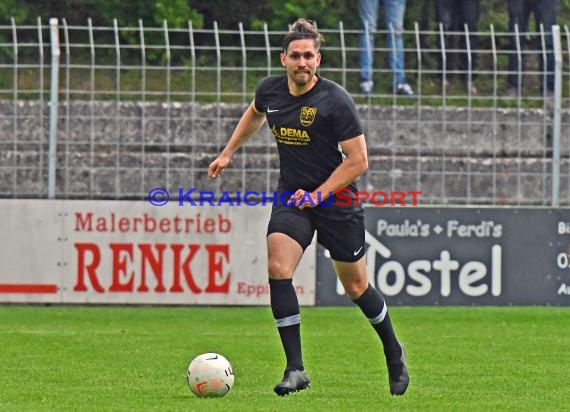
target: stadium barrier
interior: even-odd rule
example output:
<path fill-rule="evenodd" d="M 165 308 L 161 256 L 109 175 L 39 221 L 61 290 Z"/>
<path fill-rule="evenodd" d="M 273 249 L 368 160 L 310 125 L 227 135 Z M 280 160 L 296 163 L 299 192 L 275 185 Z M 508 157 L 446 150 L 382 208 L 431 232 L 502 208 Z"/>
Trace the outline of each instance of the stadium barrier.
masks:
<path fill-rule="evenodd" d="M 265 233 L 271 207 L 194 206 L 170 204 L 158 208 L 146 202 L 46 200 L 1 200 L 0 210 L 0 303 L 234 305 L 268 305 L 269 288 L 267 283 Z M 366 241 L 369 277 L 392 305 L 570 305 L 570 215 L 567 209 L 541 208 L 478 208 L 368 207 L 366 217 Z M 351 304 L 338 283 L 326 251 L 312 243 L 307 250 L 295 275 L 294 282 L 301 305 L 338 306 Z"/>
<path fill-rule="evenodd" d="M 115 18 L 111 25 L 94 25 L 90 18 L 86 23 L 70 24 L 64 19 L 37 20 L 37 24 L 19 25 L 13 17 L 8 25 L 0 25 L 0 53 L 3 57 L 0 66 L 0 198 L 29 198 L 142 200 L 152 187 L 195 187 L 216 192 L 244 190 L 272 190 L 279 175 L 273 135 L 266 126 L 236 153 L 224 179 L 208 180 L 206 167 L 220 151 L 253 96 L 255 86 L 265 75 L 285 73 L 278 59 L 285 27 L 245 30 L 243 26 L 220 29 L 217 24 L 210 28 L 170 27 L 166 24 L 122 26 Z M 505 28 L 481 25 L 478 32 L 421 30 L 416 23 L 403 30 L 406 76 L 416 95 L 398 97 L 391 84 L 392 74 L 384 59 L 391 51 L 384 40 L 391 31 L 375 31 L 375 88 L 369 96 L 360 92 L 359 43 L 361 28 L 348 28 L 342 22 L 321 28 L 327 40 L 323 48 L 324 63 L 318 73 L 343 85 L 356 101 L 367 139 L 370 167 L 360 186 L 368 191 L 387 190 L 422 191 L 421 205 L 457 205 L 570 206 L 570 29 L 567 25 L 544 27 L 521 34 L 523 40 L 516 50 L 509 46 L 514 35 Z M 446 47 L 445 38 L 468 41 L 476 35 L 479 47 L 467 50 Z M 463 54 L 473 64 L 449 70 L 438 62 L 454 60 Z M 508 79 L 515 75 L 519 87 L 510 89 Z M 552 40 L 552 50 L 541 48 Z M 548 79 L 555 80 L 552 91 L 548 86 Z M 517 61 L 516 71 L 508 62 Z"/>
<path fill-rule="evenodd" d="M 0 276 L 0 302 L 21 303 L 232 305 L 262 305 L 270 303 L 267 281 L 265 236 L 270 207 L 180 207 L 173 205 L 155 207 L 146 202 L 90 201 L 2 200 L 0 204 Z M 314 305 L 315 255 L 313 245 L 301 262 L 295 277 L 295 285 L 301 305 Z"/>

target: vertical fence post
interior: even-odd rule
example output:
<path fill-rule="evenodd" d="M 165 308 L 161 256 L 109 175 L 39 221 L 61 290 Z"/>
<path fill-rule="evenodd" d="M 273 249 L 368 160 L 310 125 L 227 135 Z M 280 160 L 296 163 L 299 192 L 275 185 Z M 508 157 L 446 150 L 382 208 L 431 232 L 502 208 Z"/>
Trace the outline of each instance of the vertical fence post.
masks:
<path fill-rule="evenodd" d="M 217 21 L 213 22 L 216 51 L 216 123 L 216 151 L 220 153 L 222 146 L 222 132 L 221 119 L 222 115 L 221 108 L 221 99 L 222 87 L 221 83 L 222 71 L 222 65 L 221 48 L 219 31 Z M 221 179 L 216 179 L 215 183 L 216 185 L 216 192 L 220 193 Z"/>
<path fill-rule="evenodd" d="M 523 57 L 521 47 L 521 40 L 520 36 L 518 23 L 515 23 L 514 27 L 515 31 L 516 56 L 517 58 L 517 96 L 520 108 L 520 103 L 522 92 L 522 75 Z"/>
<path fill-rule="evenodd" d="M 567 50 L 566 54 L 568 57 L 568 69 L 565 73 L 569 74 L 568 79 L 568 96 L 570 96 L 570 30 L 568 30 L 568 26 L 564 24 L 564 32 L 566 35 L 566 46 Z M 568 177 L 566 180 L 566 184 L 567 188 L 566 193 L 568 193 L 568 196 L 567 201 L 570 201 L 570 168 L 568 168 Z M 570 104 L 570 97 L 568 100 Z M 568 150 L 568 148 L 565 149 Z"/>
<path fill-rule="evenodd" d="M 395 71 L 392 71 L 391 76 L 390 83 L 390 87 L 392 98 L 392 105 L 391 124 L 392 130 L 397 130 L 397 96 L 395 92 L 395 81 L 396 75 Z M 391 55 L 391 60 L 395 62 L 397 53 L 396 50 L 396 35 L 394 27 L 391 23 L 388 26 L 389 34 L 391 41 L 391 49 L 388 51 Z M 392 160 L 392 170 L 397 171 L 396 153 L 396 149 L 395 148 L 398 144 L 395 133 L 391 133 L 391 138 L 393 139 Z M 391 190 L 396 191 L 396 181 L 398 174 L 395 174 L 391 180 Z"/>
<path fill-rule="evenodd" d="M 391 140 L 390 144 L 391 148 L 391 170 L 394 171 L 391 178 L 391 190 L 396 192 L 396 181 L 401 174 L 400 169 L 398 169 L 397 164 L 396 157 L 398 141 L 395 133 L 391 133 Z M 392 130 L 397 130 L 397 96 L 395 92 L 395 71 L 391 71 L 390 87 L 392 99 L 391 122 L 391 126 Z M 396 37 L 393 25 L 390 23 L 388 27 L 389 32 L 387 33 L 390 37 L 391 41 L 391 46 L 389 51 L 387 52 L 391 54 L 391 60 L 395 62 L 396 56 Z M 368 55 L 373 57 L 374 50 Z M 371 101 L 369 98 L 369 102 L 371 105 Z"/>
<path fill-rule="evenodd" d="M 171 108 L 172 104 L 171 99 L 171 59 L 172 61 L 168 27 L 167 20 L 164 18 L 163 23 L 166 57 L 166 156 L 167 154 L 166 163 L 166 186 L 167 190 L 171 190 L 171 167 L 170 165 L 172 160 L 171 151 L 171 146 L 173 139 L 171 129 Z"/>
<path fill-rule="evenodd" d="M 215 44 L 216 52 L 216 100 L 219 108 L 221 101 L 221 78 L 222 74 L 221 65 L 222 65 L 221 58 L 221 49 L 219 31 L 217 21 L 213 21 L 214 35 Z M 218 142 L 218 150 L 220 145 Z M 217 114 L 220 115 L 219 111 Z M 218 126 L 218 131 L 220 130 Z"/>
<path fill-rule="evenodd" d="M 368 63 L 371 62 L 373 50 L 371 50 L 371 37 L 370 39 L 371 34 L 369 28 L 368 22 L 364 22 L 364 35 L 366 46 L 365 50 L 367 58 Z M 368 80 L 373 81 L 374 77 L 374 70 L 371 64 L 365 69 L 370 71 L 369 75 L 371 79 L 365 79 Z M 370 114 L 371 98 L 372 92 L 367 93 L 367 97 L 369 109 L 368 111 Z M 362 77 L 362 72 L 361 75 L 361 80 L 365 80 Z M 359 50 L 359 53 L 363 52 Z"/>
<path fill-rule="evenodd" d="M 549 72 L 555 69 L 548 64 L 550 51 L 547 50 L 546 41 L 546 36 L 554 33 L 546 34 L 544 25 L 541 22 L 539 26 L 540 31 L 539 31 L 542 54 L 541 55 L 542 67 L 543 67 L 541 75 L 541 94 L 543 105 L 542 128 L 542 145 L 543 157 L 546 158 L 548 154 L 548 138 L 550 126 L 551 106 L 551 100 L 548 91 L 548 78 L 552 73 Z M 547 194 L 547 189 L 548 185 L 547 178 L 547 172 L 548 166 L 546 162 L 543 162 L 542 167 L 542 174 L 541 191 L 543 192 L 542 203 L 544 205 L 548 203 Z"/>
<path fill-rule="evenodd" d="M 191 61 L 190 83 L 191 105 L 190 115 L 191 117 L 191 126 L 190 130 L 192 141 L 192 149 L 194 153 L 198 150 L 197 147 L 196 124 L 197 117 L 196 112 L 196 53 L 194 39 L 193 25 L 191 19 L 188 22 L 188 32 L 190 49 Z M 196 163 L 196 156 L 194 154 L 191 158 L 191 187 L 195 187 Z"/>
<path fill-rule="evenodd" d="M 242 96 L 242 104 L 246 106 L 247 96 L 247 56 L 246 49 L 245 36 L 242 22 L 239 22 L 238 26 L 239 28 L 240 39 L 242 62 L 242 88 L 241 92 Z"/>
<path fill-rule="evenodd" d="M 441 70 L 442 106 L 441 104 L 442 114 L 442 137 L 446 138 L 447 130 L 447 124 L 446 120 L 447 112 L 447 59 L 445 41 L 445 34 L 442 23 L 439 23 L 439 35 L 441 59 Z M 446 191 L 446 154 L 444 145 L 442 145 L 442 161 L 441 195 L 444 203 L 448 203 Z"/>
<path fill-rule="evenodd" d="M 341 52 L 342 70 L 341 75 L 342 79 L 341 82 L 342 86 L 346 88 L 347 75 L 346 71 L 347 67 L 346 50 L 345 37 L 344 26 L 342 21 L 339 21 L 339 26 L 340 42 Z"/>
<path fill-rule="evenodd" d="M 49 18 L 50 30 L 51 52 L 52 56 L 51 67 L 50 109 L 49 149 L 48 166 L 48 198 L 53 199 L 55 194 L 57 151 L 57 132 L 58 110 L 59 69 L 60 49 L 58 22 L 58 18 Z"/>
<path fill-rule="evenodd" d="M 416 22 L 414 25 L 416 47 L 417 65 L 417 73 L 416 92 L 417 100 L 416 104 L 417 110 L 416 131 L 418 140 L 416 152 L 417 159 L 416 162 L 416 191 L 421 191 L 421 161 L 422 151 L 420 142 L 423 141 L 422 130 L 422 58 L 421 37 L 418 23 Z"/>
<path fill-rule="evenodd" d="M 568 72 L 570 75 L 570 31 L 568 25 L 565 25 L 564 28 L 565 28 L 566 42 L 567 48 L 567 52 L 569 68 Z M 570 97 L 570 82 L 569 80 L 568 83 L 568 90 L 569 94 L 568 94 Z M 569 79 L 570 81 L 570 76 L 569 75 Z"/>
<path fill-rule="evenodd" d="M 553 46 L 555 66 L 554 81 L 554 113 L 553 120 L 552 143 L 552 207 L 559 207 L 560 175 L 560 143 L 561 121 L 561 105 L 562 83 L 562 52 L 561 43 L 560 26 L 552 25 Z"/>
<path fill-rule="evenodd" d="M 119 24 L 117 19 L 113 19 L 113 33 L 115 40 L 115 114 L 115 149 L 116 153 L 115 160 L 115 199 L 119 199 L 119 195 L 121 183 L 120 173 L 121 167 L 121 45 L 119 39 Z"/>
<path fill-rule="evenodd" d="M 140 191 L 144 200 L 145 182 L 145 174 L 146 130 L 146 50 L 145 41 L 143 19 L 138 19 L 139 33 L 139 37 L 141 56 L 141 87 L 140 91 L 141 95 L 140 100 L 141 98 L 141 187 Z"/>
<path fill-rule="evenodd" d="M 521 46 L 521 41 L 518 24 L 515 23 L 516 48 L 518 68 L 517 69 L 517 125 L 517 180 L 516 192 L 517 199 L 516 204 L 519 205 L 522 197 L 521 183 L 522 163 L 521 137 L 522 133 L 522 90 L 523 86 L 522 81 L 522 74 L 523 58 Z"/>
<path fill-rule="evenodd" d="M 43 167 L 44 147 L 43 143 L 44 129 L 44 58 L 44 46 L 42 30 L 42 24 L 41 17 L 37 18 L 39 57 L 39 74 L 38 78 L 39 84 L 39 99 L 40 103 L 39 108 L 39 117 L 40 129 L 42 132 L 39 142 L 38 148 L 39 154 L 39 167 L 38 180 L 42 186 L 43 184 Z"/>
<path fill-rule="evenodd" d="M 467 185 L 466 192 L 467 190 L 467 203 L 471 205 L 472 179 L 472 148 L 473 144 L 472 137 L 472 102 L 473 80 L 473 60 L 470 42 L 470 34 L 468 24 L 464 23 L 464 31 L 466 48 L 468 77 L 467 86 L 468 87 L 467 94 L 467 112 L 468 116 L 467 121 Z"/>
<path fill-rule="evenodd" d="M 417 79 L 416 84 L 417 96 L 417 103 L 419 109 L 422 103 L 422 78 L 423 70 L 422 51 L 421 36 L 419 27 L 418 23 L 414 23 L 414 34 L 416 45 L 417 70 Z"/>
<path fill-rule="evenodd" d="M 546 35 L 544 28 L 544 26 L 541 22 L 539 26 L 539 31 L 541 47 L 542 53 L 541 52 L 542 68 L 543 66 L 541 82 L 542 86 L 543 106 L 545 109 L 547 103 L 545 98 L 548 90 L 547 85 L 547 80 L 549 75 L 548 71 L 551 69 L 548 66 L 548 52 L 546 48 Z M 554 35 L 552 32 L 551 34 L 553 37 Z"/>
<path fill-rule="evenodd" d="M 221 65 L 221 49 L 218 26 L 217 21 L 214 21 L 213 24 L 216 55 L 216 98 L 217 106 L 216 116 L 217 120 L 216 139 L 217 147 L 216 145 L 216 150 L 220 150 L 222 145 L 221 140 L 221 92 L 221 78 L 222 74 Z"/>
<path fill-rule="evenodd" d="M 15 20 L 12 16 L 11 22 L 13 45 L 13 90 L 12 94 L 13 116 L 12 126 L 13 140 L 13 152 L 14 154 L 18 153 L 18 99 L 19 97 L 18 90 L 19 52 L 17 32 Z M 15 198 L 18 190 L 18 160 L 16 156 L 13 156 L 13 162 L 14 170 L 12 182 L 12 194 Z"/>
<path fill-rule="evenodd" d="M 492 167 L 492 204 L 496 205 L 497 189 L 497 172 L 496 149 L 497 125 L 497 111 L 498 95 L 497 91 L 498 87 L 497 71 L 498 69 L 497 48 L 494 27 L 493 23 L 490 26 L 492 51 L 493 71 L 493 97 L 492 126 L 492 154 L 493 158 Z"/>
<path fill-rule="evenodd" d="M 90 108 L 90 126 L 89 141 L 90 145 L 89 160 L 89 196 L 92 197 L 94 192 L 95 185 L 94 180 L 95 150 L 95 70 L 96 60 L 93 27 L 91 18 L 88 18 L 89 45 L 90 51 L 90 96 L 89 100 Z"/>
<path fill-rule="evenodd" d="M 264 23 L 263 27 L 264 33 L 265 44 L 267 67 L 267 75 L 271 75 L 271 50 L 267 23 Z M 267 171 L 266 187 L 266 191 L 270 192 L 271 170 L 271 164 L 270 162 L 271 150 L 269 145 L 266 145 L 266 150 L 265 157 L 266 161 L 265 163 L 265 167 Z"/>
<path fill-rule="evenodd" d="M 263 26 L 265 42 L 266 50 L 267 71 L 267 73 L 268 77 L 271 73 L 271 49 L 270 45 L 268 27 L 266 22 Z"/>
<path fill-rule="evenodd" d="M 240 42 L 241 46 L 242 66 L 242 105 L 246 108 L 247 84 L 247 56 L 245 38 L 243 26 L 241 21 L 238 26 L 239 26 Z M 244 154 L 241 161 L 241 190 L 245 192 L 246 190 L 245 184 L 246 178 L 246 147 L 242 146 L 240 152 Z"/>
<path fill-rule="evenodd" d="M 113 28 L 115 44 L 115 54 L 116 58 L 115 75 L 116 86 L 115 101 L 115 125 L 116 147 L 115 176 L 115 196 L 118 200 L 120 196 L 120 167 L 121 145 L 121 107 L 120 103 L 121 99 L 121 54 L 118 23 L 117 19 L 113 19 Z"/>
<path fill-rule="evenodd" d="M 70 157 L 69 146 L 71 138 L 70 121 L 71 108 L 70 97 L 70 67 L 71 65 L 69 34 L 68 26 L 65 18 L 62 19 L 64 37 L 65 51 L 65 137 L 65 161 L 64 168 L 65 172 L 64 187 L 64 196 L 68 197 L 70 183 L 69 170 L 69 165 Z"/>

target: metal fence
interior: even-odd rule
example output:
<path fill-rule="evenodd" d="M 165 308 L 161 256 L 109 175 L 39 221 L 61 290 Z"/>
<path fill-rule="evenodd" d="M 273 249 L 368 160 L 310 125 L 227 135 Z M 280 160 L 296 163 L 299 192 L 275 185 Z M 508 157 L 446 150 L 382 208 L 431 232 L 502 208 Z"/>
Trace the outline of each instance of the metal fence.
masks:
<path fill-rule="evenodd" d="M 223 180 L 208 180 L 206 168 L 226 142 L 241 113 L 252 98 L 255 84 L 266 75 L 283 73 L 278 58 L 283 31 L 264 30 L 222 30 L 217 27 L 197 30 L 189 22 L 186 28 L 154 27 L 119 27 L 115 20 L 112 26 L 68 25 L 64 19 L 53 19 L 47 25 L 38 18 L 37 25 L 19 26 L 14 23 L 0 28 L 0 198 L 68 198 L 145 199 L 151 188 L 164 187 L 175 197 L 179 188 L 215 192 L 272 191 L 278 178 L 278 161 L 271 135 L 266 128 L 237 153 Z M 417 25 L 404 31 L 406 75 L 416 94 L 401 97 L 392 90 L 391 70 L 386 66 L 386 36 L 396 35 L 388 30 L 375 32 L 375 89 L 369 96 L 360 93 L 358 29 L 346 29 L 341 22 L 336 28 L 321 28 L 326 37 L 320 74 L 339 82 L 351 93 L 360 110 L 369 148 L 370 168 L 359 184 L 367 190 L 421 191 L 420 204 L 457 204 L 570 205 L 570 32 L 567 25 L 517 35 L 487 27 L 476 33 L 464 32 L 420 31 Z M 453 47 L 453 40 L 464 39 L 466 45 L 475 36 L 479 43 L 477 49 Z M 449 67 L 443 63 L 461 55 L 466 57 L 464 66 Z M 521 87 L 512 92 L 507 85 L 507 76 L 516 75 Z M 548 76 L 554 76 L 554 88 L 546 88 Z M 515 60 L 517 70 L 509 69 L 508 58 Z M 553 56 L 554 66 L 546 64 Z"/>

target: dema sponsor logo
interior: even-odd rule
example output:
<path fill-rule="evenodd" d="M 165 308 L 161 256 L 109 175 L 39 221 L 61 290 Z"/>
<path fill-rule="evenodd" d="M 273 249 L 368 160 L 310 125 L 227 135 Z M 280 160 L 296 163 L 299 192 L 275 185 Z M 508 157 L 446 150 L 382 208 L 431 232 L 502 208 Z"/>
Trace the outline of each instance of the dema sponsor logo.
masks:
<path fill-rule="evenodd" d="M 278 127 L 273 125 L 271 129 L 272 132 L 278 142 L 283 144 L 292 145 L 302 146 L 310 144 L 311 139 L 307 131 L 305 130 L 286 127 Z"/>

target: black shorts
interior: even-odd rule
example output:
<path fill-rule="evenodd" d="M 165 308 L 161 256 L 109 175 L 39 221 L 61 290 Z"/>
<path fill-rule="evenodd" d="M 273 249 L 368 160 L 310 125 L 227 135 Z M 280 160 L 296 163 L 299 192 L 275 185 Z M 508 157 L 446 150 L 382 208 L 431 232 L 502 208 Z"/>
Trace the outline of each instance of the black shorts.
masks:
<path fill-rule="evenodd" d="M 273 204 L 271 216 L 268 226 L 267 235 L 277 232 L 285 234 L 297 241 L 304 251 L 310 245 L 315 231 L 317 232 L 317 242 L 329 250 L 332 259 L 337 261 L 354 262 L 359 260 L 365 253 L 364 208 L 360 205 L 340 206 L 332 204 L 327 206 L 318 206 L 314 208 L 306 208 L 302 210 L 295 206 L 287 206 L 278 202 Z"/>

